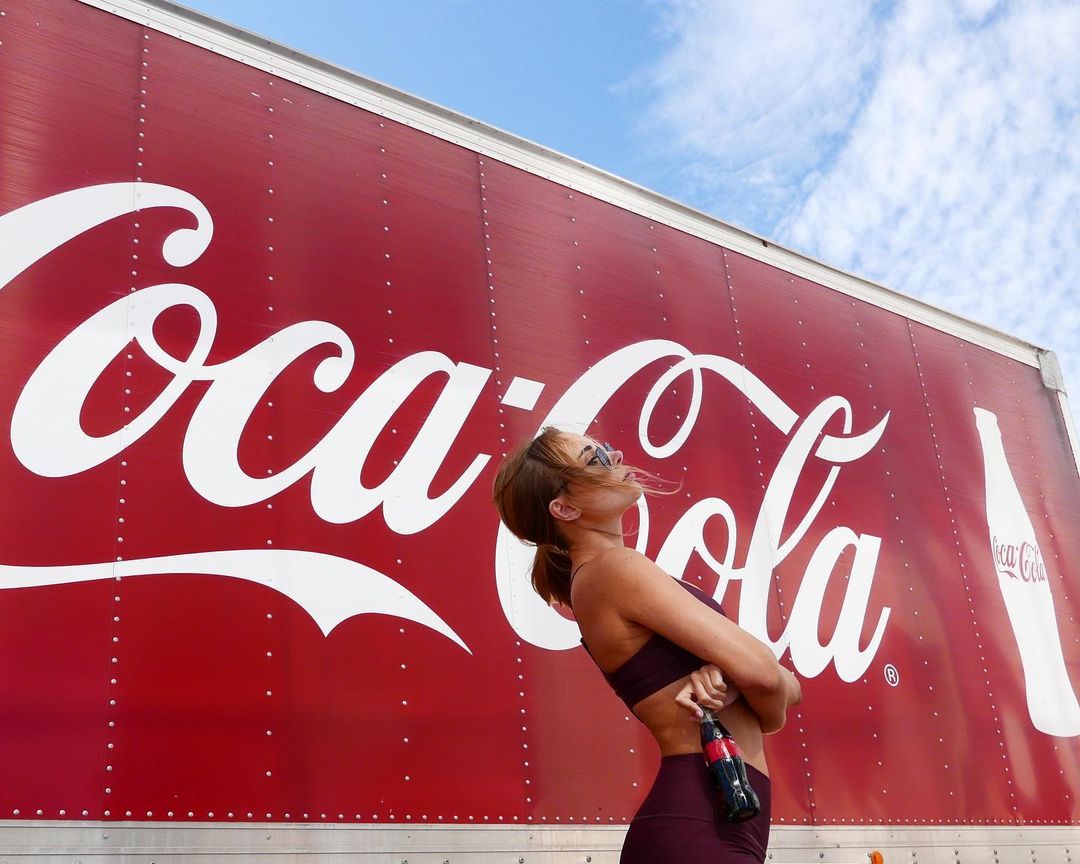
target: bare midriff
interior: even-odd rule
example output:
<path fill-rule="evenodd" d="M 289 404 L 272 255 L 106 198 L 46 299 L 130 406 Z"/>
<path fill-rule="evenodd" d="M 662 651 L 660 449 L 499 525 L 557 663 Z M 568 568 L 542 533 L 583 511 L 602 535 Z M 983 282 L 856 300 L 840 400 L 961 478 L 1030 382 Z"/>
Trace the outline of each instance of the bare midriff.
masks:
<path fill-rule="evenodd" d="M 674 697 L 689 678 L 682 678 L 647 697 L 633 707 L 633 712 L 649 730 L 658 743 L 662 756 L 701 752 L 699 724 L 688 712 L 674 701 Z M 745 761 L 768 776 L 759 719 L 741 697 L 717 715 L 732 734 Z"/>

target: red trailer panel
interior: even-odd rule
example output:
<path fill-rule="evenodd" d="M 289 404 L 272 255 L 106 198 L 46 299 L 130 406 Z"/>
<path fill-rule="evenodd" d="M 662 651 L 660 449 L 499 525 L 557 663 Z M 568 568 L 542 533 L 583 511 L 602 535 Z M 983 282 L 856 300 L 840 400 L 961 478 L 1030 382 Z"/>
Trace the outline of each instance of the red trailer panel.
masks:
<path fill-rule="evenodd" d="M 712 592 L 802 678 L 805 701 L 769 745 L 776 825 L 1077 824 L 1080 646 L 1075 579 L 1080 486 L 1060 400 L 1034 366 L 890 306 L 850 294 L 804 265 L 785 268 L 254 67 L 81 3 L 16 0 L 0 19 L 0 332 L 1 620 L 3 628 L 0 818 L 56 819 L 624 825 L 655 772 L 656 746 L 604 686 L 565 615 L 544 608 L 525 583 L 529 551 L 501 533 L 488 493 L 500 455 L 547 423 L 593 431 L 682 488 L 640 506 L 634 542 L 669 571 Z"/>

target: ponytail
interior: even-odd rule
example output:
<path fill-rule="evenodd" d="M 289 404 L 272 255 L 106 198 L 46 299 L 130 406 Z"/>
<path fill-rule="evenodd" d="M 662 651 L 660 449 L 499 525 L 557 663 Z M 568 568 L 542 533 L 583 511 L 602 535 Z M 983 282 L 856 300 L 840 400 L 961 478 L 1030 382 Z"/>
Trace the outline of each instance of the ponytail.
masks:
<path fill-rule="evenodd" d="M 542 543 L 537 546 L 531 577 L 532 584 L 537 593 L 548 603 L 556 601 L 567 607 L 571 607 L 570 591 L 571 579 L 571 560 L 568 552 L 550 543 Z"/>

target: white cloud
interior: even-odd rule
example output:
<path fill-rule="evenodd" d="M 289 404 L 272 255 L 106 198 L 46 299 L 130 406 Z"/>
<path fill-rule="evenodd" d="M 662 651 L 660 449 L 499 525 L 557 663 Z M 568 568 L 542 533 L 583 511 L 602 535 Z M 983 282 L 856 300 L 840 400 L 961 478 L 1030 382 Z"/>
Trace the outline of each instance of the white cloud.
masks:
<path fill-rule="evenodd" d="M 658 137 L 680 152 L 709 155 L 690 164 L 691 184 L 711 191 L 718 201 L 739 189 L 753 191 L 755 218 L 772 218 L 782 212 L 806 174 L 824 163 L 858 112 L 858 100 L 850 98 L 873 65 L 873 35 L 877 27 L 868 3 L 858 0 L 811 4 L 797 13 L 784 0 L 763 0 L 753 3 L 674 0 L 666 25 L 673 47 L 655 68 L 652 83 L 657 96 L 653 125 Z"/>
<path fill-rule="evenodd" d="M 690 160 L 698 205 L 846 269 L 1058 351 L 1078 405 L 1080 396 L 1080 284 L 1080 3 L 903 0 L 871 16 L 864 3 L 837 13 L 842 4 L 815 4 L 830 9 L 807 19 L 767 4 L 767 12 L 746 12 L 732 3 L 704 1 L 671 5 L 671 49 L 655 70 L 655 117 Z"/>

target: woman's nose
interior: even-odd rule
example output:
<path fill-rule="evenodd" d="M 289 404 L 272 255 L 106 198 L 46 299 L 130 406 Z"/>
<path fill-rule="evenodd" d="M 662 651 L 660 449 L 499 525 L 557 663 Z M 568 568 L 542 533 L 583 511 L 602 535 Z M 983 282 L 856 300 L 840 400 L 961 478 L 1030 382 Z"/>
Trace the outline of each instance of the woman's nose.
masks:
<path fill-rule="evenodd" d="M 617 449 L 610 452 L 610 457 L 613 463 L 617 465 L 623 463 L 623 452 Z"/>

